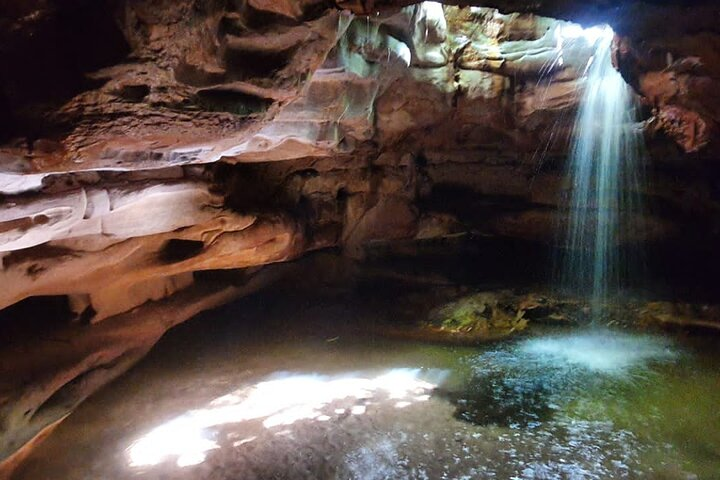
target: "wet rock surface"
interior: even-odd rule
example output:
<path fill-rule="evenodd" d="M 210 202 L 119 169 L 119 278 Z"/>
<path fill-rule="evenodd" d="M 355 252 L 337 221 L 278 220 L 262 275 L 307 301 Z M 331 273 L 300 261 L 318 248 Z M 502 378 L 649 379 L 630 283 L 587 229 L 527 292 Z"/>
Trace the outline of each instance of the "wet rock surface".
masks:
<path fill-rule="evenodd" d="M 524 310 L 513 308 L 512 301 L 512 296 L 510 292 L 483 292 L 459 300 L 455 302 L 432 311 L 427 327 L 436 331 L 440 334 L 446 334 L 456 336 L 461 335 L 467 339 L 489 340 L 502 338 L 523 330 L 527 327 L 527 321 L 524 317 Z"/>
<path fill-rule="evenodd" d="M 664 331 L 710 333 L 720 331 L 720 306 L 704 303 L 692 303 L 661 301 L 650 301 L 625 295 L 616 297 L 605 303 L 599 304 L 582 297 L 565 296 L 559 293 L 517 292 L 510 290 L 483 291 L 459 296 L 456 289 L 445 289 L 444 293 L 409 296 L 400 299 L 399 315 L 416 316 L 418 310 L 426 312 L 424 320 L 408 320 L 404 328 L 389 326 L 384 333 L 392 337 L 405 338 L 460 345 L 487 343 L 526 333 L 526 329 L 543 328 L 547 326 L 562 327 L 608 327 L 624 329 L 631 331 Z"/>
<path fill-rule="evenodd" d="M 0 76 L 0 207 L 0 308 L 55 299 L 64 311 L 45 333 L 84 337 L 93 328 L 112 330 L 128 316 L 206 288 L 196 277 L 228 269 L 250 284 L 264 266 L 295 259 L 318 249 L 336 248 L 350 259 L 368 259 L 377 248 L 416 250 L 425 242 L 450 242 L 459 236 L 552 244 L 558 225 L 566 221 L 567 190 L 562 171 L 584 69 L 593 51 L 579 39 L 559 45 L 558 32 L 571 21 L 601 20 L 616 26 L 616 65 L 642 97 L 650 150 L 647 165 L 652 180 L 641 192 L 649 204 L 641 236 L 620 239 L 624 246 L 653 241 L 674 253 L 692 248 L 711 256 L 720 230 L 716 156 L 717 132 L 717 7 L 700 1 L 681 7 L 630 3 L 618 12 L 604 2 L 492 2 L 466 8 L 429 2 L 213 1 L 0 1 L 0 61 L 9 66 Z M 159 329 L 108 346 L 91 333 L 87 350 L 73 343 L 51 354 L 30 342 L 28 361 L 53 380 L 28 375 L 19 388 L 8 362 L 2 382 L 1 419 L 13 441 L 2 445 L 5 460 L 33 435 L 64 417 L 80 400 L 133 362 L 113 362 L 112 375 L 97 375 L 98 357 L 138 359 L 163 332 Z M 498 338 L 545 319 L 573 317 L 573 306 L 548 298 L 508 299 L 494 292 L 427 326 L 434 334 Z M 671 323 L 680 317 L 701 326 L 715 317 L 694 307 L 657 304 L 644 309 L 647 323 Z M 57 394 L 66 399 L 34 421 L 32 412 Z M 98 380 L 71 383 L 85 373 Z M 33 336 L 25 331 L 14 341 Z"/>

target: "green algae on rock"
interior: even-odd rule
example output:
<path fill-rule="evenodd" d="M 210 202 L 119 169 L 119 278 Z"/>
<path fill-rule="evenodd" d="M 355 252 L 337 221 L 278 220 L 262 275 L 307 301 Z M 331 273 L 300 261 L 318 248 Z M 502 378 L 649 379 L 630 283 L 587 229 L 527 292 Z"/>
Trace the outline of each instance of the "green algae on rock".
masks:
<path fill-rule="evenodd" d="M 465 339 L 476 341 L 497 339 L 502 338 L 523 330 L 527 327 L 528 321 L 525 317 L 525 310 L 518 308 L 518 297 L 508 291 L 482 292 L 465 297 L 431 311 L 426 327 L 432 330 L 436 330 L 439 335 L 461 336 Z"/>

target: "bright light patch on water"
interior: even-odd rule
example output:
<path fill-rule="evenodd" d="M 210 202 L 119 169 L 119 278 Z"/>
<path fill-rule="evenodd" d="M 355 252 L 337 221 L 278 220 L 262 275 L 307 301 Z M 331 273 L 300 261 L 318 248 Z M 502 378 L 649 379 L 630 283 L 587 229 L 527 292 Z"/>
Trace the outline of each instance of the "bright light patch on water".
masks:
<path fill-rule="evenodd" d="M 620 332 L 599 331 L 589 333 L 558 336 L 552 336 L 533 339 L 521 343 L 518 347 L 518 353 L 533 356 L 537 360 L 551 364 L 567 364 L 583 368 L 591 371 L 609 374 L 622 374 L 632 367 L 643 366 L 653 361 L 666 361 L 674 359 L 677 354 L 663 339 L 654 336 L 625 334 Z"/>
<path fill-rule="evenodd" d="M 428 373 L 438 382 L 421 379 L 421 369 L 392 369 L 381 375 L 373 376 L 351 374 L 340 377 L 312 374 L 282 375 L 233 392 L 212 401 L 204 408 L 190 411 L 154 429 L 133 443 L 128 450 L 129 462 L 132 467 L 152 466 L 174 458 L 178 467 L 196 465 L 204 461 L 208 452 L 221 447 L 212 428 L 223 425 L 261 419 L 263 427 L 270 429 L 280 426 L 287 426 L 301 420 L 327 422 L 333 418 L 331 414 L 346 413 L 346 409 L 328 408 L 332 402 L 346 399 L 367 401 L 377 398 L 392 400 L 394 404 L 406 406 L 412 403 L 425 401 L 445 374 L 438 371 Z M 354 405 L 349 408 L 350 415 L 362 415 L 366 413 L 366 405 Z"/>

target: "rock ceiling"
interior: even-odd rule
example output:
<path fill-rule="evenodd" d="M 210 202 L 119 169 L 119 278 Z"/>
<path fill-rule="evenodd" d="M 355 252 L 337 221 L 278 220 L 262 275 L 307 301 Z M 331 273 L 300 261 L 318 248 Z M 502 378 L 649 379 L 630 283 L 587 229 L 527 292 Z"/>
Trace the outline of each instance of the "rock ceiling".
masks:
<path fill-rule="evenodd" d="M 159 323 L 151 318 L 164 298 L 176 293 L 179 320 L 255 286 L 196 294 L 193 272 L 208 270 L 248 269 L 292 259 L 317 248 L 340 247 L 350 257 L 361 258 L 368 243 L 435 238 L 466 231 L 549 242 L 564 214 L 562 162 L 591 48 L 579 38 L 559 44 L 559 33 L 568 20 L 604 19 L 616 26 L 616 65 L 639 94 L 654 180 L 643 192 L 657 211 L 647 218 L 646 240 L 708 235 L 720 207 L 714 177 L 720 117 L 720 9 L 705 1 L 668 7 L 656 2 L 624 2 L 621 11 L 610 2 L 483 2 L 484 7 L 390 1 L 250 0 L 0 1 L 0 57 L 6 67 L 0 76 L 0 209 L 1 309 L 29 297 L 65 295 L 78 322 L 63 335 L 94 339 L 64 353 L 65 361 L 50 369 L 10 365 L 10 353 L 3 359 L 3 371 L 17 370 L 16 380 L 0 385 L 0 418 L 9 434 L 0 443 L 0 459 L 19 459 L 14 452 L 54 423 L 93 390 L 140 357 L 175 320 Z M 119 331 L 116 343 L 98 339 Z M 41 343 L 28 347 L 44 353 L 49 348 Z"/>

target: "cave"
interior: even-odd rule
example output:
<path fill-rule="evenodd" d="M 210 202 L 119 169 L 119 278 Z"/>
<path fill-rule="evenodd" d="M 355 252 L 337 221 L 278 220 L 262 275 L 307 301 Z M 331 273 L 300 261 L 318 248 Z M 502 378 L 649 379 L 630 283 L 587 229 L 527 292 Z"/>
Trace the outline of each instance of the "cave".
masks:
<path fill-rule="evenodd" d="M 715 0 L 439 0 L 0 0 L 0 339 L 0 480 L 532 479 L 720 479 L 720 57 L 720 8 Z"/>

